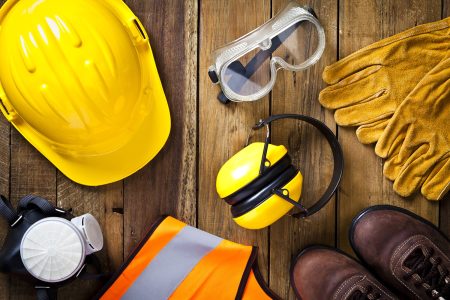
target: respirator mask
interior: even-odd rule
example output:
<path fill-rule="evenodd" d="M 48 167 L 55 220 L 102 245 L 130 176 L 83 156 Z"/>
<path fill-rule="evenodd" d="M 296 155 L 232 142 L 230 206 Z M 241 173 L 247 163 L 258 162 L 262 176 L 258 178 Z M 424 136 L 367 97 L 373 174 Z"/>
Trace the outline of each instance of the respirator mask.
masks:
<path fill-rule="evenodd" d="M 45 199 L 31 195 L 21 198 L 17 210 L 14 210 L 9 200 L 2 196 L 0 200 L 0 215 L 6 219 L 10 227 L 3 246 L 0 251 L 0 271 L 6 273 L 17 275 L 33 283 L 37 291 L 39 299 L 45 299 L 52 298 L 57 288 L 76 278 L 83 277 L 86 273 L 87 264 L 92 264 L 100 272 L 98 260 L 92 254 L 102 249 L 103 245 L 103 236 L 98 221 L 90 214 L 85 214 L 76 218 L 68 211 L 55 207 Z"/>

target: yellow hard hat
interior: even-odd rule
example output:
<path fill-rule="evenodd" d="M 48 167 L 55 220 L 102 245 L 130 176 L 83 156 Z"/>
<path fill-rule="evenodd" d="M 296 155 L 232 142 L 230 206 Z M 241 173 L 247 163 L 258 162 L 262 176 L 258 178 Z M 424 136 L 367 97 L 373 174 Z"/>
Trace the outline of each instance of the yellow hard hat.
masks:
<path fill-rule="evenodd" d="M 137 18 L 121 0 L 8 0 L 0 10 L 0 43 L 2 47 L 0 58 L 0 110 L 23 136 L 63 173 L 75 182 L 87 185 L 102 185 L 119 180 L 135 172 L 149 162 L 160 150 L 167 140 L 170 130 L 170 114 L 145 29 Z"/>

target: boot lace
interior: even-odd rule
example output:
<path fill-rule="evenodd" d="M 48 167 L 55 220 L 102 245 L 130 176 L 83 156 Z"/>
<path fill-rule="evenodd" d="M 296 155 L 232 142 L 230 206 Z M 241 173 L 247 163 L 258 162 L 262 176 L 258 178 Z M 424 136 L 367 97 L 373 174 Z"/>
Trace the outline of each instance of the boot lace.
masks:
<path fill-rule="evenodd" d="M 351 296 L 347 299 L 350 300 L 372 300 L 381 299 L 381 294 L 375 291 L 373 287 L 369 285 L 369 286 L 366 287 L 365 290 L 357 290 L 351 294 Z"/>
<path fill-rule="evenodd" d="M 450 300 L 450 283 L 449 270 L 442 266 L 442 259 L 439 257 L 433 257 L 434 252 L 433 248 L 424 249 L 416 248 L 405 260 L 404 265 L 411 270 L 403 277 L 406 280 L 412 279 L 416 288 L 424 288 L 429 296 L 433 299 L 446 300 Z"/>

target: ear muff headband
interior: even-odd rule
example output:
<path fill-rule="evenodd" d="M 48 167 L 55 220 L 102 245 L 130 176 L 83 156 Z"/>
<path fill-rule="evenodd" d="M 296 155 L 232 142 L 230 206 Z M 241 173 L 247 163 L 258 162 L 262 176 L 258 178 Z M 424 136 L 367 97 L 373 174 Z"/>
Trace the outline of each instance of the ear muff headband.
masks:
<path fill-rule="evenodd" d="M 286 171 L 282 173 L 276 178 L 268 184 L 262 188 L 256 193 L 250 197 L 236 204 L 231 207 L 231 211 L 233 218 L 238 217 L 248 212 L 258 206 L 258 205 L 274 195 L 275 195 L 274 190 L 281 188 L 289 182 L 296 176 L 298 172 L 292 164 Z"/>
<path fill-rule="evenodd" d="M 334 164 L 333 174 L 330 183 L 322 196 L 310 207 L 301 211 L 301 212 L 291 215 L 297 218 L 302 218 L 307 217 L 317 212 L 327 204 L 337 189 L 340 183 L 342 177 L 344 165 L 343 153 L 340 145 L 334 133 L 322 122 L 314 118 L 308 116 L 297 114 L 280 114 L 278 115 L 273 115 L 261 121 L 253 127 L 253 130 L 258 130 L 265 126 L 269 129 L 269 124 L 274 121 L 282 119 L 294 119 L 306 122 L 317 128 L 325 137 L 331 148 L 333 156 Z M 270 141 L 270 136 L 268 132 L 265 142 L 261 164 L 260 174 L 264 171 L 264 165 L 266 160 L 267 148 Z M 277 195 L 290 202 L 294 200 L 277 193 Z"/>
<path fill-rule="evenodd" d="M 257 193 L 269 183 L 271 182 L 287 169 L 291 164 L 291 157 L 287 154 L 272 166 L 264 173 L 249 184 L 240 189 L 234 193 L 223 199 L 230 205 L 234 205 Z"/>

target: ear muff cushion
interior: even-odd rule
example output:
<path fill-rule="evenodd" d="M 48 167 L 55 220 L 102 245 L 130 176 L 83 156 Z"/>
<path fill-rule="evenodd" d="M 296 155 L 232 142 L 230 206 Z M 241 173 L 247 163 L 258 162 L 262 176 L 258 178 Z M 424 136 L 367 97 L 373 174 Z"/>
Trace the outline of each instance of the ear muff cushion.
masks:
<path fill-rule="evenodd" d="M 223 199 L 235 193 L 252 182 L 257 178 L 261 176 L 259 173 L 261 161 L 264 150 L 264 143 L 259 142 L 255 142 L 243 148 L 226 161 L 219 170 L 216 179 L 216 189 L 220 198 Z M 271 162 L 271 166 L 275 165 L 278 162 L 287 154 L 287 150 L 285 146 L 279 145 L 268 144 L 266 159 Z"/>
<path fill-rule="evenodd" d="M 230 205 L 234 205 L 244 200 L 257 193 L 280 175 L 290 167 L 292 162 L 290 156 L 286 154 L 286 155 L 253 181 L 239 190 L 227 197 L 223 199 Z"/>
<path fill-rule="evenodd" d="M 291 165 L 291 166 L 272 181 L 265 186 L 260 189 L 259 191 L 248 198 L 236 204 L 231 207 L 231 212 L 234 219 L 248 212 L 254 208 L 273 195 L 273 189 L 281 187 L 285 185 L 295 177 L 298 172 L 295 167 Z"/>
<path fill-rule="evenodd" d="M 287 201 L 274 194 L 259 204 L 248 212 L 240 216 L 232 219 L 240 226 L 249 229 L 261 229 L 271 225 L 285 215 L 291 210 L 293 209 L 293 205 Z M 293 200 L 298 202 L 301 198 L 303 179 L 301 172 L 297 172 L 294 178 L 286 184 L 281 187 L 289 190 L 289 197 Z"/>

